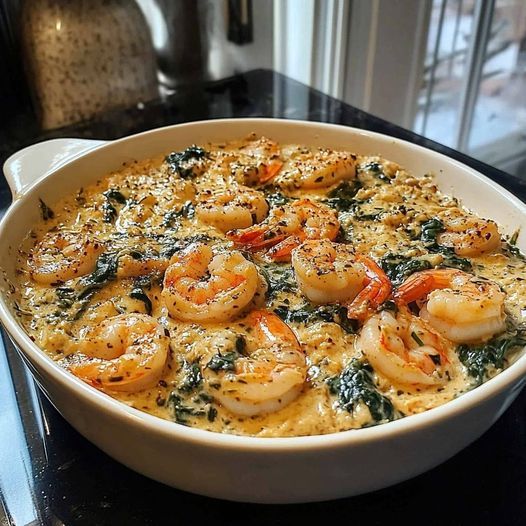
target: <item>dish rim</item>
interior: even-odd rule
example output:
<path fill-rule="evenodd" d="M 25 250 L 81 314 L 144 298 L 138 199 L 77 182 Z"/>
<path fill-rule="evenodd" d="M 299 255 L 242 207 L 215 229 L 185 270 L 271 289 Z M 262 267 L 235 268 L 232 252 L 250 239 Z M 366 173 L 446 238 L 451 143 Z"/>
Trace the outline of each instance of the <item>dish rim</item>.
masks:
<path fill-rule="evenodd" d="M 522 386 L 526 380 L 526 352 L 519 357 L 508 367 L 491 379 L 450 401 L 423 412 L 373 426 L 318 435 L 282 437 L 263 437 L 238 435 L 194 428 L 158 417 L 134 408 L 92 387 L 62 368 L 35 343 L 30 338 L 9 309 L 5 291 L 0 292 L 0 320 L 22 354 L 28 354 L 23 358 L 34 363 L 64 388 L 72 388 L 75 394 L 118 420 L 139 426 L 143 431 L 159 433 L 166 438 L 179 438 L 196 445 L 251 451 L 271 451 L 275 453 L 285 453 L 292 451 L 322 450 L 349 447 L 366 442 L 382 441 L 394 436 L 408 434 L 467 412 L 474 406 L 503 392 L 522 377 Z M 307 126 L 317 128 L 333 128 L 385 141 L 398 143 L 402 148 L 415 149 L 439 160 L 445 161 L 454 169 L 468 170 L 470 177 L 483 181 L 513 204 L 526 219 L 526 204 L 490 178 L 468 166 L 446 155 L 392 136 L 339 124 L 297 120 L 249 117 L 240 119 L 213 119 L 189 122 L 156 128 L 109 141 L 89 151 L 63 163 L 44 174 L 28 185 L 21 196 L 15 197 L 0 222 L 0 241 L 5 235 L 6 226 L 23 202 L 36 192 L 41 185 L 46 181 L 82 158 L 95 155 L 101 150 L 154 133 L 164 134 L 175 128 L 202 126 L 212 123 L 228 125 L 240 121 L 257 124 L 274 123 Z M 16 257 L 12 253 L 9 258 Z"/>

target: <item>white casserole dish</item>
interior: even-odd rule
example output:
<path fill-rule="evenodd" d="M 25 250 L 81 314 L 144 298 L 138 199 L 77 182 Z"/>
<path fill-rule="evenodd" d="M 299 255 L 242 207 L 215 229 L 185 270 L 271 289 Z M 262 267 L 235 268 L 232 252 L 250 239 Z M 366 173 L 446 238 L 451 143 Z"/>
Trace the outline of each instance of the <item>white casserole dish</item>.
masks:
<path fill-rule="evenodd" d="M 252 132 L 269 136 L 277 141 L 344 148 L 362 154 L 377 154 L 399 163 L 416 175 L 433 172 L 440 189 L 461 199 L 462 203 L 477 213 L 498 222 L 503 234 L 510 234 L 526 222 L 526 206 L 507 191 L 474 170 L 440 154 L 397 139 L 353 128 L 319 123 L 270 119 L 237 119 L 197 122 L 158 129 L 110 142 L 73 139 L 58 139 L 31 146 L 15 154 L 5 162 L 4 171 L 13 193 L 13 203 L 0 224 L 0 266 L 4 271 L 0 301 L 0 318 L 15 345 L 40 386 L 60 413 L 84 436 L 118 461 L 149 477 L 187 491 L 225 499 L 265 503 L 287 503 L 324 500 L 354 495 L 385 487 L 424 472 L 451 457 L 486 431 L 516 398 L 526 381 L 526 354 L 489 382 L 438 408 L 376 427 L 320 436 L 285 438 L 254 438 L 218 434 L 190 428 L 154 417 L 129 407 L 90 387 L 58 366 L 33 343 L 18 322 L 6 294 L 9 281 L 13 281 L 17 246 L 40 216 L 39 197 L 51 205 L 61 197 L 95 181 L 126 161 L 146 158 L 196 144 L 240 138 Z M 526 252 L 526 234 L 521 232 L 517 245 Z"/>

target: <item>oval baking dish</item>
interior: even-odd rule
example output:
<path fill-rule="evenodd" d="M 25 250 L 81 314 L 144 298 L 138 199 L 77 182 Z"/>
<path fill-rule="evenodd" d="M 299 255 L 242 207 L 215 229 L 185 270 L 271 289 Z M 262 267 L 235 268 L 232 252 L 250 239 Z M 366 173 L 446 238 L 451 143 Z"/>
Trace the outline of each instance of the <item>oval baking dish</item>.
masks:
<path fill-rule="evenodd" d="M 16 153 L 6 163 L 4 169 L 15 199 L 0 225 L 2 292 L 0 296 L 0 317 L 8 333 L 40 386 L 58 410 L 80 433 L 118 461 L 152 478 L 184 490 L 215 497 L 248 502 L 283 503 L 323 500 L 353 495 L 384 487 L 416 475 L 446 460 L 479 436 L 496 420 L 515 398 L 525 383 L 526 355 L 521 357 L 507 369 L 483 385 L 440 407 L 376 427 L 318 436 L 283 438 L 257 438 L 226 435 L 190 428 L 149 415 L 127 406 L 92 388 L 58 366 L 34 344 L 19 324 L 6 294 L 15 272 L 17 247 L 39 217 L 39 199 L 51 203 L 132 160 L 148 158 L 194 144 L 231 140 L 256 132 L 283 143 L 297 143 L 346 149 L 360 154 L 379 155 L 400 164 L 414 174 L 434 173 L 440 190 L 456 197 L 477 214 L 498 221 L 503 234 L 512 234 L 526 220 L 526 206 L 508 192 L 477 172 L 438 153 L 386 136 L 336 125 L 272 119 L 238 119 L 198 122 L 157 129 L 111 142 L 59 139 L 38 144 Z M 516 242 L 520 249 L 526 250 L 526 237 L 523 231 Z"/>

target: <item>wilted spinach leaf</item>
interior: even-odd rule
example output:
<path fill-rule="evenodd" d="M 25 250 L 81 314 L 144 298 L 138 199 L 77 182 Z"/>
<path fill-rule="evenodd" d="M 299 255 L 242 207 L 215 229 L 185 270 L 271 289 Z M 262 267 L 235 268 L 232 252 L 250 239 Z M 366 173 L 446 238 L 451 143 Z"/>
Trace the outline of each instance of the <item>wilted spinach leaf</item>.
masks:
<path fill-rule="evenodd" d="M 168 398 L 168 402 L 173 408 L 175 422 L 185 425 L 188 425 L 188 417 L 191 416 L 203 417 L 207 415 L 207 413 L 204 409 L 200 409 L 192 407 L 183 403 L 183 399 L 177 392 L 173 391 Z"/>
<path fill-rule="evenodd" d="M 368 172 L 373 174 L 376 178 L 383 182 L 390 182 L 391 178 L 386 174 L 385 174 L 383 166 L 377 162 L 369 162 L 359 166 L 358 173 Z"/>
<path fill-rule="evenodd" d="M 235 362 L 241 355 L 236 351 L 232 351 L 224 354 L 219 353 L 215 354 L 208 363 L 206 367 L 214 371 L 227 370 L 235 371 Z"/>
<path fill-rule="evenodd" d="M 176 253 L 185 248 L 189 245 L 193 243 L 198 242 L 206 243 L 214 239 L 205 234 L 195 234 L 197 235 L 190 236 L 183 238 L 165 237 L 161 242 L 162 247 L 159 254 L 159 257 L 169 259 Z"/>
<path fill-rule="evenodd" d="M 279 292 L 293 292 L 297 290 L 297 286 L 292 267 L 286 264 L 285 265 L 277 264 L 271 264 L 266 266 L 261 266 L 260 270 L 264 277 L 267 283 L 267 290 L 266 294 L 268 299 L 272 299 L 276 297 Z"/>
<path fill-rule="evenodd" d="M 355 197 L 357 192 L 362 188 L 362 184 L 357 180 L 353 180 L 352 182 L 346 181 L 342 182 L 334 189 L 329 192 L 328 191 L 326 203 L 339 211 L 350 211 L 356 203 Z"/>
<path fill-rule="evenodd" d="M 274 312 L 287 323 L 302 323 L 306 324 L 321 321 L 332 322 L 341 326 L 344 331 L 353 334 L 357 331 L 358 326 L 356 320 L 348 319 L 346 307 L 338 305 L 315 305 L 306 303 L 301 307 L 293 310 L 287 305 L 281 305 L 274 308 Z"/>
<path fill-rule="evenodd" d="M 374 383 L 372 367 L 367 363 L 363 363 L 354 358 L 349 365 L 344 369 L 340 375 L 328 379 L 327 382 L 330 393 L 338 397 L 339 401 L 341 407 L 351 413 L 353 413 L 359 403 L 364 403 L 368 408 L 375 423 L 392 420 L 399 416 L 392 403 L 388 398 L 379 392 Z"/>
<path fill-rule="evenodd" d="M 429 261 L 421 259 L 406 257 L 390 253 L 381 259 L 380 263 L 382 268 L 393 284 L 395 286 L 399 286 L 412 274 L 418 271 L 430 269 L 432 266 Z"/>
<path fill-rule="evenodd" d="M 180 152 L 172 152 L 165 159 L 173 173 L 177 173 L 181 177 L 185 179 L 192 178 L 197 175 L 194 171 L 194 166 L 193 161 L 205 158 L 208 156 L 208 152 L 202 148 L 195 145 L 193 145 Z"/>
<path fill-rule="evenodd" d="M 102 206 L 103 216 L 103 222 L 112 222 L 116 219 L 117 215 L 117 210 L 114 205 L 116 203 L 121 204 L 125 204 L 127 200 L 125 196 L 120 192 L 116 189 L 110 189 L 103 193 L 105 200 Z"/>
<path fill-rule="evenodd" d="M 265 198 L 267 202 L 271 208 L 282 206 L 287 204 L 293 199 L 278 191 L 274 191 L 270 193 L 266 193 Z"/>
<path fill-rule="evenodd" d="M 173 227 L 177 219 L 182 218 L 193 218 L 195 214 L 195 208 L 194 204 L 190 201 L 186 201 L 179 209 L 166 213 L 163 220 L 163 226 L 168 227 Z"/>
<path fill-rule="evenodd" d="M 134 287 L 130 293 L 130 297 L 141 301 L 145 304 L 146 312 L 149 316 L 152 312 L 152 303 L 149 297 L 144 290 L 140 287 Z"/>
<path fill-rule="evenodd" d="M 488 372 L 491 367 L 499 369 L 504 367 L 506 358 L 509 352 L 514 348 L 526 345 L 526 330 L 522 329 L 515 329 L 517 330 L 493 338 L 486 343 L 473 345 L 465 344 L 461 344 L 458 348 L 459 357 L 462 363 L 466 366 L 469 375 L 476 380 L 478 386 L 487 379 Z"/>
<path fill-rule="evenodd" d="M 184 366 L 185 374 L 183 382 L 177 388 L 182 392 L 188 393 L 197 389 L 201 386 L 203 379 L 201 372 L 200 367 L 198 363 L 187 363 L 185 362 Z"/>
<path fill-rule="evenodd" d="M 437 218 L 433 218 L 421 224 L 421 240 L 425 247 L 435 252 L 437 247 L 437 235 L 445 231 L 445 228 L 443 222 Z"/>

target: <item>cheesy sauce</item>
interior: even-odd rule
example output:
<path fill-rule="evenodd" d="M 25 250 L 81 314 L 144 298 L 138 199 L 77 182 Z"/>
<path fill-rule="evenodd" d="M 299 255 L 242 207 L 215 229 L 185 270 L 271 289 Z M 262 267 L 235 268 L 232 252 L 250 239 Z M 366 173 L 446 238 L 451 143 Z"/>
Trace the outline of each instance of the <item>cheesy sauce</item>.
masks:
<path fill-rule="evenodd" d="M 161 329 L 150 337 L 166 343 L 167 355 L 152 385 L 118 389 L 100 382 L 96 375 L 80 377 L 121 402 L 164 419 L 210 431 L 265 437 L 325 434 L 378 424 L 436 407 L 479 385 L 508 365 L 524 344 L 521 325 L 526 311 L 525 261 L 510 239 L 499 238 L 496 248 L 465 257 L 439 240 L 448 222 L 474 218 L 455 198 L 439 193 L 430 174 L 411 174 L 394 163 L 379 157 L 360 157 L 349 152 L 312 148 L 300 145 L 280 145 L 267 138 L 252 136 L 235 142 L 193 146 L 184 151 L 129 164 L 56 203 L 42 203 L 43 219 L 29 234 L 19 250 L 16 310 L 32 339 L 61 366 L 72 371 L 86 363 L 110 361 L 115 358 L 89 354 L 90 335 L 113 320 L 136 312 L 153 319 Z M 358 343 L 364 322 L 378 312 L 397 312 L 398 306 L 393 295 L 365 315 L 351 320 L 347 314 L 348 302 L 310 302 L 300 288 L 289 257 L 265 229 L 274 211 L 307 201 L 329 210 L 337 219 L 335 235 L 326 236 L 377 263 L 395 290 L 415 272 L 451 268 L 494 281 L 504 293 L 505 328 L 479 341 L 447 343 L 447 376 L 432 386 L 400 382 L 374 368 Z M 225 321 L 182 319 L 171 309 L 165 292 L 169 263 L 195 245 L 210 247 L 215 255 L 238 251 L 257 269 L 257 284 L 251 300 Z M 277 399 L 271 409 L 248 414 L 225 407 L 216 389 L 222 375 L 235 373 L 236 363 L 264 344 L 248 321 L 253 311 L 279 316 L 295 334 L 304 358 L 304 380 L 286 400 Z M 224 210 L 242 194 L 253 200 L 245 206 L 249 213 L 230 219 Z M 198 290 L 212 297 L 210 270 L 197 280 Z M 280 238 L 280 243 L 299 245 L 306 235 L 298 230 L 296 239 Z M 199 297 L 196 312 L 206 311 L 210 299 Z M 140 347 L 144 341 L 137 337 L 129 346 Z M 412 304 L 412 316 L 418 315 L 418 304 Z"/>

